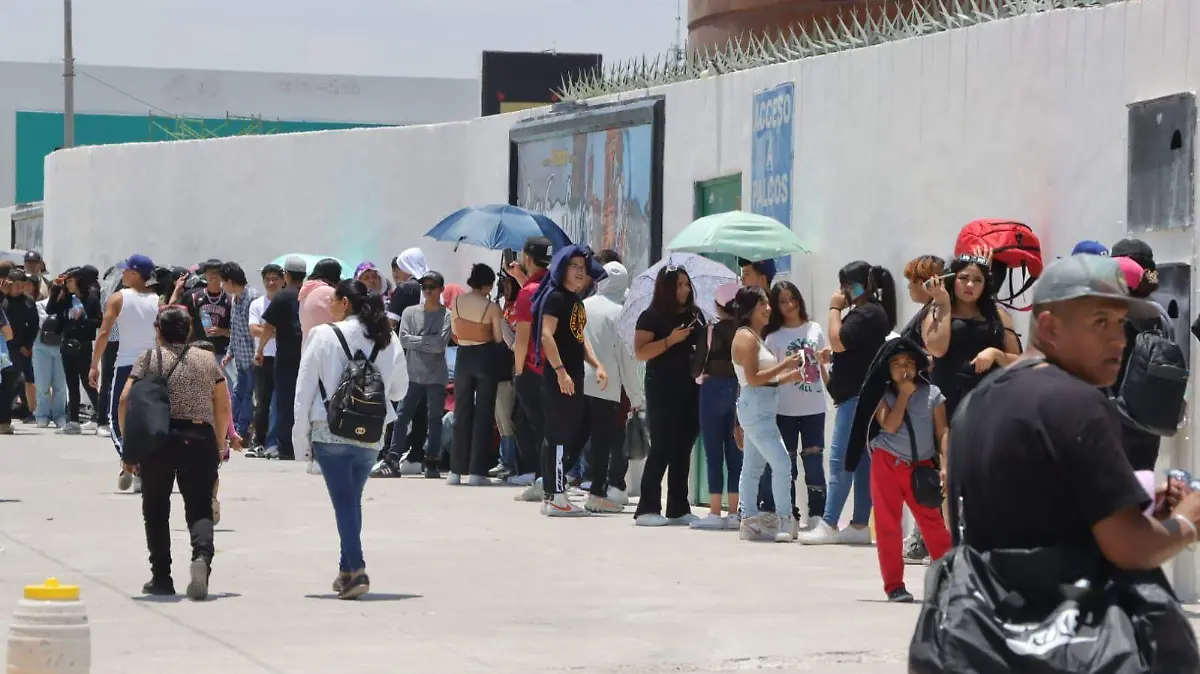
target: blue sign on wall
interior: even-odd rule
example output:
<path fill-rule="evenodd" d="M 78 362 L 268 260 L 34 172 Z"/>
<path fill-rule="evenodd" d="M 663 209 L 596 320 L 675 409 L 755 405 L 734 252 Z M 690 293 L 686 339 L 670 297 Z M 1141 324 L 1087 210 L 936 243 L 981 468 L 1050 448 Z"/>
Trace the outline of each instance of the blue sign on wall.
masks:
<path fill-rule="evenodd" d="M 794 84 L 789 82 L 755 94 L 753 113 L 753 142 L 751 172 L 751 212 L 772 217 L 791 228 L 791 200 L 794 153 L 794 139 L 793 135 L 795 102 Z M 776 260 L 779 273 L 791 272 L 791 255 Z"/>

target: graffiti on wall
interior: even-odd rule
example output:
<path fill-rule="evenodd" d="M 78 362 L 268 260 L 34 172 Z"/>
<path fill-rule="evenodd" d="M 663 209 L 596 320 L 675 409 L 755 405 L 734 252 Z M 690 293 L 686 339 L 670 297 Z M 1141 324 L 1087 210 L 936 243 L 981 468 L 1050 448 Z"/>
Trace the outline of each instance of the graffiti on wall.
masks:
<path fill-rule="evenodd" d="M 617 251 L 632 274 L 640 273 L 651 265 L 652 230 L 651 208 L 653 143 L 652 124 L 638 125 L 529 141 L 517 146 L 518 183 L 517 205 L 546 215 L 558 223 L 573 242 L 589 245 L 595 250 L 612 249 Z"/>

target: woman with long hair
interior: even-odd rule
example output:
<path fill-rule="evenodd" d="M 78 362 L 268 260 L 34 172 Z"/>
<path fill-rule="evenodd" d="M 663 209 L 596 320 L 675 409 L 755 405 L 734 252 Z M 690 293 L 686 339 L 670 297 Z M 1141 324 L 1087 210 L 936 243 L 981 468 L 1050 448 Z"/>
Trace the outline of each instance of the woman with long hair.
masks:
<path fill-rule="evenodd" d="M 293 430 L 293 441 L 299 454 L 308 454 L 307 447 L 311 442 L 312 453 L 321 470 L 333 507 L 340 540 L 339 572 L 332 587 L 341 599 L 356 599 L 370 590 L 361 543 L 362 515 L 362 493 L 373 465 L 383 445 L 383 436 L 372 442 L 353 440 L 334 433 L 329 425 L 327 411 L 328 394 L 336 390 L 351 355 L 360 353 L 371 359 L 384 384 L 389 402 L 402 399 L 407 388 L 407 378 L 402 352 L 397 338 L 391 329 L 381 296 L 372 292 L 360 281 L 350 279 L 336 285 L 330 308 L 334 323 L 315 326 L 308 336 L 300 364 L 295 400 L 296 418 Z M 385 404 L 385 420 L 388 424 L 397 418 L 392 404 Z"/>
<path fill-rule="evenodd" d="M 839 286 L 830 299 L 827 334 L 832 348 L 832 371 L 826 385 L 835 407 L 834 426 L 830 445 L 829 478 L 825 511 L 821 520 L 799 538 L 805 544 L 870 544 L 869 522 L 871 506 L 869 457 L 863 456 L 852 475 L 845 470 L 845 460 L 860 390 L 879 347 L 883 345 L 896 323 L 896 287 L 892 276 L 888 269 L 855 260 L 838 271 Z M 854 506 L 850 526 L 843 530 L 838 529 L 840 517 L 853 486 Z"/>
<path fill-rule="evenodd" d="M 1009 313 L 997 305 L 989 285 L 991 276 L 988 254 L 963 255 L 953 260 L 950 267 L 954 282 L 948 284 L 940 279 L 929 281 L 928 286 L 935 303 L 924 320 L 922 335 L 925 348 L 933 357 L 932 380 L 946 398 L 947 418 L 952 419 L 958 404 L 993 368 L 1006 366 L 1019 357 L 1020 347 Z"/>
<path fill-rule="evenodd" d="M 488 297 L 495 283 L 495 273 L 487 264 L 474 264 L 466 284 L 471 290 L 454 298 L 451 307 L 451 328 L 458 345 L 454 375 L 455 399 L 453 435 L 448 484 L 461 484 L 463 476 L 467 476 L 467 483 L 472 486 L 485 486 L 491 484 L 486 463 L 491 454 L 498 381 L 506 368 L 511 373 L 512 357 L 504 358 L 508 351 L 503 341 L 501 308 Z"/>
<path fill-rule="evenodd" d="M 683 267 L 667 265 L 659 269 L 650 306 L 640 315 L 636 324 L 634 346 L 636 360 L 646 362 L 645 392 L 651 444 L 641 483 L 641 494 L 634 520 L 640 526 L 690 525 L 696 518 L 691 512 L 687 494 L 691 452 L 699 431 L 699 387 L 691 373 L 691 360 L 696 347 L 696 328 L 705 326 L 704 316 L 696 305 L 689 275 Z M 662 514 L 662 483 L 665 472 L 668 478 L 666 516 Z"/>
<path fill-rule="evenodd" d="M 774 285 L 770 293 L 771 313 L 770 320 L 763 333 L 766 345 L 779 360 L 798 354 L 800 358 L 800 375 L 797 380 L 780 386 L 777 423 L 789 456 L 791 476 L 790 486 L 791 504 L 795 523 L 814 524 L 824 514 L 827 488 L 824 463 L 827 368 L 819 357 L 830 345 L 819 323 L 810 320 L 804 299 L 798 287 L 790 281 L 780 281 Z M 802 520 L 798 510 L 795 483 L 798 472 L 798 453 L 803 466 L 807 491 L 807 514 Z M 764 510 L 776 508 L 768 477 L 773 468 L 769 467 L 759 488 L 760 508 Z"/>
<path fill-rule="evenodd" d="M 158 345 L 137 357 L 123 390 L 119 392 L 118 421 L 123 432 L 126 427 L 128 399 L 136 381 L 150 375 L 166 376 L 170 404 L 171 418 L 166 446 L 144 458 L 139 466 L 124 465 L 126 473 L 140 475 L 142 486 L 142 507 L 153 579 L 142 588 L 145 593 L 155 595 L 173 595 L 170 518 L 171 492 L 176 481 L 184 502 L 186 523 L 190 533 L 192 549 L 187 594 L 192 599 L 207 598 L 214 548 L 213 496 L 219 464 L 228 448 L 226 430 L 231 422 L 230 395 L 224 373 L 213 355 L 201 349 L 191 349 L 188 343 L 192 332 L 192 320 L 186 308 L 169 304 L 161 309 L 155 321 Z"/>
<path fill-rule="evenodd" d="M 103 317 L 98 280 L 99 272 L 94 266 L 86 265 L 70 269 L 52 283 L 47 308 L 49 314 L 57 316 L 63 328 L 60 349 L 67 390 L 67 423 L 61 430 L 62 434 L 77 435 L 85 431 L 96 432 L 98 424 L 94 421 L 80 425 L 81 390 L 85 392 L 94 410 L 100 410 L 97 390 L 89 384 L 87 375 L 94 339 Z"/>
<path fill-rule="evenodd" d="M 777 424 L 780 386 L 800 380 L 803 375 L 799 367 L 802 355 L 796 352 L 780 360 L 770 351 L 762 337 L 772 314 L 767 293 L 758 286 L 740 289 L 734 300 L 733 314 L 737 330 L 732 347 L 733 366 L 740 388 L 737 405 L 738 421 L 742 430 L 744 455 L 739 488 L 739 493 L 755 495 L 766 466 L 771 465 L 775 513 L 761 514 L 754 496 L 741 501 L 741 518 L 739 536 L 742 540 L 760 540 L 773 537 L 776 542 L 792 542 L 794 528 L 788 486 L 792 482 L 787 450 Z"/>
<path fill-rule="evenodd" d="M 719 287 L 716 292 L 717 322 L 706 326 L 706 334 L 699 339 L 693 362 L 693 373 L 700 382 L 700 430 L 706 461 L 710 511 L 708 515 L 692 523 L 691 528 L 707 530 L 739 528 L 739 486 L 743 457 L 735 441 L 736 409 L 739 388 L 732 357 L 732 345 L 737 328 L 732 311 L 739 286 L 733 282 Z M 722 515 L 726 476 L 728 480 L 728 517 Z"/>

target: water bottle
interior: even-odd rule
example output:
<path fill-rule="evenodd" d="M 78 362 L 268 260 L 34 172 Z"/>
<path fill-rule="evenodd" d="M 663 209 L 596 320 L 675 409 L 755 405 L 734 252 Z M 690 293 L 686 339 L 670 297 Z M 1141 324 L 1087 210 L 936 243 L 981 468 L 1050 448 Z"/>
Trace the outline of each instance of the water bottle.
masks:
<path fill-rule="evenodd" d="M 201 312 L 201 321 L 203 329 L 206 331 L 212 327 L 212 320 L 210 315 L 206 312 Z"/>
<path fill-rule="evenodd" d="M 79 586 L 61 585 L 57 579 L 50 578 L 42 585 L 24 587 L 24 598 L 18 603 L 10 626 L 7 647 L 7 674 L 87 674 L 90 670 L 90 629 L 84 605 L 80 599 Z"/>

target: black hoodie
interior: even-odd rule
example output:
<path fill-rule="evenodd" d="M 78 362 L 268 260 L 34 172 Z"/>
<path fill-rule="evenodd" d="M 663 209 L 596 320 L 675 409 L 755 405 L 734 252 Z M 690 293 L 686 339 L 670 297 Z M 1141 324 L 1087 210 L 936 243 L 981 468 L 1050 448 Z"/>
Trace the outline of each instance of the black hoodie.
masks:
<path fill-rule="evenodd" d="M 58 316 L 64 339 L 71 339 L 87 344 L 93 342 L 103 317 L 103 312 L 100 302 L 98 288 L 92 288 L 80 297 L 84 310 L 83 316 L 71 317 L 70 312 L 72 308 L 74 295 L 63 286 L 52 286 L 46 308 L 47 314 Z"/>
<path fill-rule="evenodd" d="M 889 362 L 892 357 L 901 353 L 908 353 L 913 355 L 916 361 L 918 377 L 929 384 L 929 373 L 930 363 L 927 354 L 914 341 L 901 337 L 885 341 L 872 360 L 859 395 L 848 443 L 845 460 L 845 470 L 850 473 L 855 470 L 862 454 L 874 433 L 872 428 L 876 411 L 890 383 L 890 373 Z"/>

